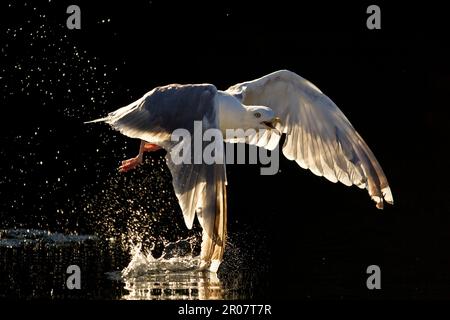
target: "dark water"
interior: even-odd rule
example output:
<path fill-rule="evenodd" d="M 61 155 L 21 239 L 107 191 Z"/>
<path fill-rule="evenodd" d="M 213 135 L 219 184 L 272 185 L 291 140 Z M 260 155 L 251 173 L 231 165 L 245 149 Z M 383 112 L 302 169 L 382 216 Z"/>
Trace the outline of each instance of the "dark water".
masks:
<path fill-rule="evenodd" d="M 90 235 L 66 235 L 33 229 L 13 229 L 0 231 L 0 298 L 39 299 L 116 299 L 134 300 L 145 299 L 249 299 L 255 294 L 248 291 L 252 281 L 256 281 L 256 274 L 251 275 L 243 271 L 232 270 L 232 259 L 223 265 L 220 274 L 197 271 L 198 257 L 192 256 L 191 245 L 196 240 L 192 238 L 168 244 L 160 258 L 155 258 L 141 249 L 141 245 L 137 245 L 130 251 L 112 239 L 103 239 Z M 66 282 L 71 273 L 66 270 L 71 265 L 77 265 L 80 269 L 81 289 L 69 289 Z"/>

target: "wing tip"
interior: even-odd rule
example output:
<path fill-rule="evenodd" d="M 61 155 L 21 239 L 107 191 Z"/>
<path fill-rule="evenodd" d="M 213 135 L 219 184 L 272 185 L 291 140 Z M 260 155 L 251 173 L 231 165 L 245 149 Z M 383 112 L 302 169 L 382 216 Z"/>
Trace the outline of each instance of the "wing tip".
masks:
<path fill-rule="evenodd" d="M 393 197 L 392 194 L 390 187 L 386 187 L 382 189 L 381 188 L 382 197 L 381 195 L 379 196 L 375 195 L 371 196 L 371 199 L 376 202 L 376 207 L 379 209 L 384 209 L 384 202 L 389 203 L 387 204 L 393 205 L 394 203 Z"/>
<path fill-rule="evenodd" d="M 391 190 L 389 186 L 387 186 L 381 190 L 385 201 L 390 204 L 393 205 L 394 203 L 393 196 Z"/>
<path fill-rule="evenodd" d="M 372 195 L 371 198 L 376 204 L 376 208 L 379 209 L 383 209 L 384 207 L 384 205 L 383 198 L 377 195 Z"/>

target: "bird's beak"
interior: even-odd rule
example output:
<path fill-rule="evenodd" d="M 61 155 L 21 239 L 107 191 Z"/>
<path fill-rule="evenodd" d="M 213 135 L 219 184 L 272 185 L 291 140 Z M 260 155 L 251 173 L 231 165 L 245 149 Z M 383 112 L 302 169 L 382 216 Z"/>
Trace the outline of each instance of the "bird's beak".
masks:
<path fill-rule="evenodd" d="M 281 119 L 278 117 L 274 117 L 272 120 L 268 121 L 263 121 L 262 124 L 263 124 L 269 128 L 276 131 L 281 135 L 279 131 L 277 130 L 276 125 L 277 123 L 282 124 Z"/>
<path fill-rule="evenodd" d="M 281 119 L 278 117 L 274 117 L 272 120 L 268 121 L 263 121 L 262 123 L 268 127 L 272 129 L 276 129 L 275 125 L 278 124 L 276 123 L 282 124 Z"/>

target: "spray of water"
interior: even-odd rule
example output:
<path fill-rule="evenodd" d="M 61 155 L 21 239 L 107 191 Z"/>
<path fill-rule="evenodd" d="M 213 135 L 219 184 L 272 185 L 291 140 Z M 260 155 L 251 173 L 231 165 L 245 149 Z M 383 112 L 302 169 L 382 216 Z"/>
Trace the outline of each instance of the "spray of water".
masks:
<path fill-rule="evenodd" d="M 119 174 L 116 169 L 120 161 L 135 155 L 139 142 L 128 139 L 100 124 L 88 126 L 82 122 L 103 116 L 108 112 L 140 97 L 145 92 L 124 87 L 122 83 L 112 81 L 113 77 L 120 78 L 127 61 L 112 61 L 108 64 L 100 63 L 105 59 L 93 56 L 81 42 L 70 39 L 64 26 L 57 27 L 56 16 L 48 15 L 45 10 L 15 3 L 9 10 L 17 11 L 16 16 L 26 16 L 29 21 L 20 25 L 16 22 L 6 25 L 5 42 L 2 52 L 7 62 L 1 69 L 2 73 L 0 91 L 2 105 L 12 110 L 20 110 L 19 116 L 8 121 L 19 119 L 0 138 L 0 159 L 5 165 L 0 168 L 0 229 L 20 228 L 46 230 L 21 233 L 23 238 L 14 238 L 12 234 L 0 236 L 6 247 L 36 241 L 37 237 L 27 238 L 38 233 L 45 243 L 68 243 L 66 235 L 91 234 L 101 241 L 107 240 L 105 258 L 109 253 L 109 245 L 128 253 L 130 263 L 116 276 L 124 280 L 132 298 L 170 297 L 170 293 L 180 289 L 178 298 L 192 297 L 205 298 L 222 297 L 221 285 L 215 275 L 198 273 L 196 269 L 200 249 L 201 229 L 197 222 L 191 231 L 186 228 L 172 186 L 170 173 L 166 165 L 163 151 L 148 155 L 143 166 L 128 174 Z M 240 249 L 240 236 L 230 235 L 222 267 L 223 275 L 233 274 L 244 267 L 243 261 L 249 261 Z M 65 241 L 52 241 L 58 238 Z M 234 281 L 233 288 L 239 285 Z M 52 237 L 46 236 L 51 231 Z"/>
<path fill-rule="evenodd" d="M 161 257 L 157 258 L 153 257 L 150 253 L 143 253 L 141 244 L 136 245 L 131 252 L 132 258 L 128 266 L 121 272 L 120 277 L 125 283 L 125 288 L 129 293 L 122 298 L 131 300 L 138 299 L 223 299 L 225 291 L 216 273 L 202 272 L 197 270 L 199 264 L 199 260 L 198 256 L 194 257 L 188 247 L 192 248 L 194 238 L 190 238 L 167 244 Z M 188 254 L 183 256 L 183 252 Z"/>

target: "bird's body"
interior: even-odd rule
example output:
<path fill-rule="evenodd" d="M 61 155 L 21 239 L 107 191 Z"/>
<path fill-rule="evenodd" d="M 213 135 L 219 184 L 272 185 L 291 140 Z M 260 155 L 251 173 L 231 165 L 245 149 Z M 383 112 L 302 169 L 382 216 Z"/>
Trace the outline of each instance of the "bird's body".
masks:
<path fill-rule="evenodd" d="M 234 85 L 224 92 L 210 84 L 188 85 L 173 85 L 157 87 L 132 104 L 114 111 L 107 116 L 94 122 L 104 121 L 127 136 L 142 140 L 139 156 L 122 162 L 121 171 L 132 169 L 142 162 L 142 152 L 165 148 L 168 152 L 166 159 L 173 178 L 173 186 L 181 207 L 187 227 L 191 228 L 196 215 L 203 229 L 201 256 L 201 268 L 216 272 L 222 259 L 225 246 L 227 213 L 226 204 L 226 172 L 224 163 L 200 163 L 193 161 L 175 163 L 169 154 L 182 150 L 194 150 L 189 155 L 194 160 L 197 151 L 193 140 L 174 140 L 172 134 L 180 128 L 193 135 L 196 129 L 194 123 L 200 121 L 203 129 L 219 129 L 227 142 L 244 141 L 231 139 L 227 135 L 227 129 L 251 129 L 263 131 L 245 138 L 245 142 L 272 150 L 276 147 L 283 133 L 287 135 L 283 148 L 284 155 L 290 160 L 294 160 L 302 167 L 333 182 L 339 181 L 346 185 L 354 184 L 361 188 L 366 188 L 379 209 L 383 207 L 383 200 L 393 204 L 392 195 L 385 175 L 370 149 L 336 105 L 316 87 L 305 79 L 290 71 L 281 70 L 255 80 Z"/>

